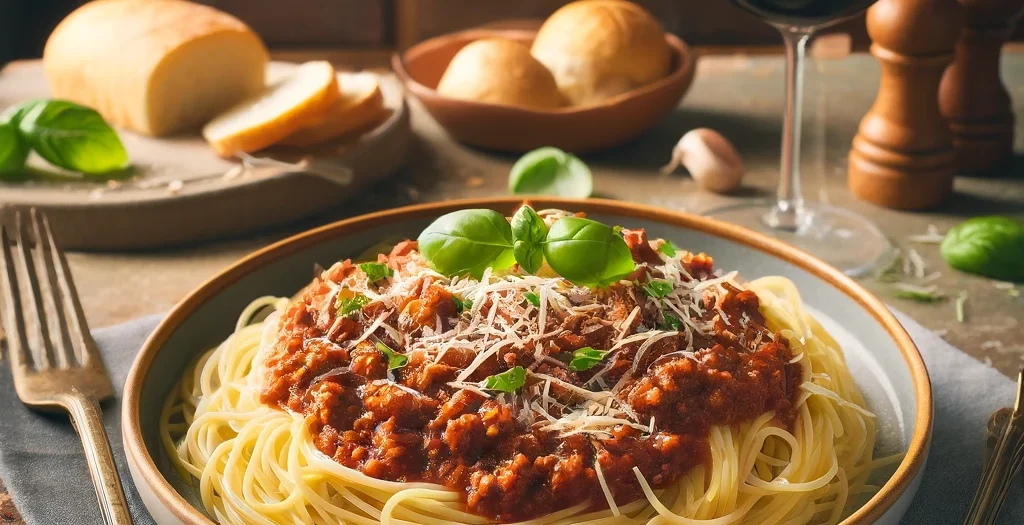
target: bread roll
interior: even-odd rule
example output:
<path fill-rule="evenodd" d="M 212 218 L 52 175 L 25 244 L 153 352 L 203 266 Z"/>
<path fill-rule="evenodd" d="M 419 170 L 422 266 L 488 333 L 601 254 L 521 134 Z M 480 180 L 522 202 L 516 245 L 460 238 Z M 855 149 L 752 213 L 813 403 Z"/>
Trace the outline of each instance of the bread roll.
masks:
<path fill-rule="evenodd" d="M 574 104 L 581 105 L 596 103 L 646 85 L 665 77 L 670 71 L 672 56 L 661 25 L 641 7 L 628 1 L 614 0 L 585 0 L 568 4 L 551 15 L 541 27 L 531 48 L 532 55 L 550 70 L 563 94 Z"/>
<path fill-rule="evenodd" d="M 43 58 L 45 71 L 54 97 L 70 100 L 94 108 L 112 124 L 147 135 L 161 136 L 199 127 L 227 108 L 263 89 L 268 53 L 260 38 L 238 19 L 210 7 L 179 0 L 100 0 L 87 3 L 73 12 L 58 25 L 47 41 Z"/>
<path fill-rule="evenodd" d="M 551 73 L 531 55 L 528 46 L 515 41 L 498 38 L 486 38 L 469 43 L 459 51 L 449 64 L 437 87 L 438 93 L 446 97 L 487 103 L 546 109 L 564 106 L 566 102 L 561 94 Z"/>
<path fill-rule="evenodd" d="M 204 137 L 219 156 L 230 157 L 239 152 L 250 152 L 259 150 L 279 142 L 331 110 L 341 96 L 333 67 L 326 60 L 303 63 L 293 71 L 274 81 L 265 91 L 236 105 L 207 124 L 202 131 Z"/>

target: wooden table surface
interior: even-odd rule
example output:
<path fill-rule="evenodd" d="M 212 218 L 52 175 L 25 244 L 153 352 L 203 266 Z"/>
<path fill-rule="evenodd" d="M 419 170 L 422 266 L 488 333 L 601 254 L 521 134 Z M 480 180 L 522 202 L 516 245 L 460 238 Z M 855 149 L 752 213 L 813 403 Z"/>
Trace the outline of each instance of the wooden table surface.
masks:
<path fill-rule="evenodd" d="M 845 187 L 846 157 L 859 120 L 871 105 L 878 87 L 878 65 L 869 55 L 854 55 L 847 58 L 809 63 L 803 159 L 804 187 L 808 200 L 825 199 L 873 218 L 897 245 L 916 249 L 928 263 L 928 272 L 941 272 L 934 283 L 951 298 L 965 290 L 968 294 L 966 323 L 957 322 L 952 300 L 929 305 L 893 298 L 891 285 L 867 278 L 862 283 L 894 307 L 904 311 L 929 328 L 944 331 L 946 340 L 1009 375 L 1024 364 L 1024 298 L 1012 296 L 989 280 L 956 272 L 943 265 L 935 245 L 910 245 L 906 237 L 925 232 L 930 224 L 942 232 L 968 217 L 981 214 L 1024 214 L 1024 158 L 998 178 L 958 178 L 955 195 L 942 209 L 913 213 L 884 210 L 854 200 Z M 694 212 L 745 199 L 772 196 L 777 179 L 783 96 L 783 63 L 780 56 L 708 56 L 701 60 L 694 85 L 678 111 L 642 138 L 629 145 L 585 158 L 595 174 L 595 192 L 602 196 Z M 333 213 L 252 237 L 147 253 L 73 253 L 68 255 L 91 327 L 102 327 L 170 309 L 183 295 L 246 253 L 306 228 L 364 212 L 416 202 L 505 194 L 508 170 L 516 158 L 469 149 L 452 142 L 419 105 L 413 102 L 413 128 L 418 137 L 410 150 L 406 170 Z M 723 197 L 700 192 L 689 178 L 680 174 L 664 177 L 657 172 L 669 157 L 673 145 L 686 130 L 703 126 L 715 128 L 734 141 L 748 167 L 744 190 L 737 196 Z M 1004 77 L 1012 92 L 1018 114 L 1024 106 L 1024 53 L 1013 52 L 1004 59 Z M 20 522 L 0 489 L 0 523 Z M 1024 151 L 1024 124 L 1018 123 L 1017 151 Z"/>

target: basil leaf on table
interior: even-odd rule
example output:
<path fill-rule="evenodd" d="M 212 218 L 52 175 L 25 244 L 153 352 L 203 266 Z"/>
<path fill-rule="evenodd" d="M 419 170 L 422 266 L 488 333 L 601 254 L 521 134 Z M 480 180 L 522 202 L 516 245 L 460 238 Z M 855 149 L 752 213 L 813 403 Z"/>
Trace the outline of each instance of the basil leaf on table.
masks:
<path fill-rule="evenodd" d="M 24 113 L 15 117 L 20 119 L 19 129 L 32 148 L 48 162 L 58 167 L 88 174 L 102 174 L 124 168 L 128 162 L 128 156 L 117 133 L 95 110 L 62 100 L 33 103 Z"/>
<path fill-rule="evenodd" d="M 548 230 L 543 220 L 530 206 L 524 205 L 515 213 L 511 220 L 511 228 L 514 241 L 513 248 L 513 254 L 518 264 L 528 273 L 535 274 L 543 264 L 543 255 L 542 244 L 547 236 Z"/>
<path fill-rule="evenodd" d="M 500 212 L 486 209 L 466 209 L 449 213 L 437 219 L 421 233 L 418 239 L 419 250 L 433 269 L 439 273 L 449 276 L 468 274 L 478 279 L 488 267 L 497 270 L 505 270 L 514 263 L 512 233 L 510 224 Z"/>
<path fill-rule="evenodd" d="M 544 147 L 526 153 L 512 167 L 509 178 L 509 191 L 514 194 L 526 194 L 543 195 L 572 198 L 588 198 L 593 190 L 592 174 L 587 166 L 578 158 L 557 148 L 551 147 Z"/>
<path fill-rule="evenodd" d="M 28 143 L 22 138 L 15 125 L 10 122 L 0 124 L 0 180 L 8 178 L 13 178 L 24 173 L 24 168 L 30 149 Z"/>
<path fill-rule="evenodd" d="M 986 216 L 968 219 L 950 230 L 942 241 L 940 249 L 943 259 L 953 268 L 997 279 L 1012 281 L 1024 281 L 1024 223 L 1007 217 L 999 216 Z"/>
<path fill-rule="evenodd" d="M 550 229 L 543 247 L 544 256 L 549 266 L 562 277 L 576 284 L 589 286 L 610 284 L 635 270 L 635 265 L 629 248 L 621 236 L 616 233 L 612 227 L 592 220 L 576 217 L 563 217 L 554 223 Z"/>

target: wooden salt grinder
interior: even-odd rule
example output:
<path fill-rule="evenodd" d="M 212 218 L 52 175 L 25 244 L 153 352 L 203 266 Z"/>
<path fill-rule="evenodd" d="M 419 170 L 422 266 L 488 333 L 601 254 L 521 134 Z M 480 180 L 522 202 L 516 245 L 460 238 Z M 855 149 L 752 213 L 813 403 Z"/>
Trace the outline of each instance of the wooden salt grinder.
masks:
<path fill-rule="evenodd" d="M 938 109 L 938 88 L 944 70 L 953 59 L 953 50 L 962 26 L 962 9 L 956 0 L 879 0 L 867 12 L 867 30 L 873 41 L 871 52 L 881 64 L 881 82 L 875 103 L 862 120 L 849 157 L 849 188 L 859 198 L 887 208 L 905 209 L 922 209 L 937 205 L 951 194 L 955 169 L 952 136 Z"/>
<path fill-rule="evenodd" d="M 1000 76 L 1000 57 L 1003 44 L 1008 40 L 1024 8 L 1024 0 L 959 0 L 965 11 L 966 26 L 962 31 L 956 46 L 954 63 L 946 70 L 940 85 L 939 100 L 941 113 L 946 119 L 953 135 L 957 172 L 965 174 L 984 173 L 1007 164 L 1013 153 L 1014 131 L 1014 117 L 1009 96 Z"/>

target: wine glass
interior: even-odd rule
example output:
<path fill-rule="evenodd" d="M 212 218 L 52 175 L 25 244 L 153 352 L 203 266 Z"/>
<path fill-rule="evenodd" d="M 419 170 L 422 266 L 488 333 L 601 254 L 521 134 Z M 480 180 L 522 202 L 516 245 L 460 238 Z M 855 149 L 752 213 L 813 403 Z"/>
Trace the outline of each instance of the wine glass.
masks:
<path fill-rule="evenodd" d="M 806 45 L 811 35 L 817 30 L 857 15 L 869 7 L 876 0 L 730 0 L 735 4 L 777 28 L 784 39 L 786 58 L 786 98 L 781 157 L 781 175 L 775 202 L 750 202 L 707 211 L 706 215 L 768 233 L 824 260 L 850 275 L 862 275 L 891 260 L 894 255 L 892 245 L 879 228 L 866 218 L 851 211 L 825 203 L 805 202 L 801 191 L 799 170 L 801 131 L 801 108 L 803 96 L 803 69 Z"/>

